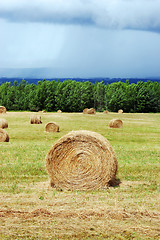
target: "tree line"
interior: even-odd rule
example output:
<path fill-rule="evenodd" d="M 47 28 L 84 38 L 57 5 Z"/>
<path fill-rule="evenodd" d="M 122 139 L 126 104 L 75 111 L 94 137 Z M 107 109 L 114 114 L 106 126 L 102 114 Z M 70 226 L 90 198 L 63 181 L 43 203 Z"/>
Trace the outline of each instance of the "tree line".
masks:
<path fill-rule="evenodd" d="M 64 112 L 82 112 L 84 108 L 89 108 L 93 107 L 98 111 L 102 111 L 106 110 L 116 112 L 120 109 L 123 109 L 124 112 L 155 112 L 153 113 L 160 112 L 160 83 L 156 82 L 149 81 L 145 82 L 139 81 L 135 84 L 135 83 L 130 84 L 128 79 L 125 83 L 123 82 L 116 82 L 109 84 L 105 84 L 101 82 L 92 83 L 88 81 L 79 82 L 72 80 L 66 80 L 62 82 L 53 80 L 52 81 L 48 81 L 44 79 L 43 81 L 38 81 L 37 84 L 30 84 L 23 79 L 19 84 L 16 80 L 12 85 L 10 82 L 6 82 L 0 85 L 0 105 L 4 106 L 10 111 L 41 111 L 39 110 L 54 111 L 61 110 Z"/>

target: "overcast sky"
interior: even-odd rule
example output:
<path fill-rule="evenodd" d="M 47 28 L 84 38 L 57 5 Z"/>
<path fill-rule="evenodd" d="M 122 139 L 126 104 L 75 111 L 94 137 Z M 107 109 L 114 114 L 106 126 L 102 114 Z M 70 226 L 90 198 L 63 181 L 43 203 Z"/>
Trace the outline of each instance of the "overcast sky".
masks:
<path fill-rule="evenodd" d="M 0 0 L 0 68 L 19 68 L 48 68 L 48 73 L 53 77 L 116 77 L 152 77 L 160 76 L 160 0 L 31 0 Z"/>

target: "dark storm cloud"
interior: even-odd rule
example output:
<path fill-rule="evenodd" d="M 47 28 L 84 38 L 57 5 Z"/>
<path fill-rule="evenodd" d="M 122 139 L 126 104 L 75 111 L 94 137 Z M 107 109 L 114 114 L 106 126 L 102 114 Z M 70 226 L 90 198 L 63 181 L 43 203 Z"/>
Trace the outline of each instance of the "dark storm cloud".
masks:
<path fill-rule="evenodd" d="M 87 25 L 93 25 L 97 27 L 102 27 L 108 29 L 127 29 L 142 30 L 160 32 L 160 1 L 158 0 L 101 0 L 60 0 L 34 0 L 30 1 L 24 0 L 5 0 L 0 6 L 0 18 L 2 18 L 12 22 L 38 22 L 56 24 Z"/>

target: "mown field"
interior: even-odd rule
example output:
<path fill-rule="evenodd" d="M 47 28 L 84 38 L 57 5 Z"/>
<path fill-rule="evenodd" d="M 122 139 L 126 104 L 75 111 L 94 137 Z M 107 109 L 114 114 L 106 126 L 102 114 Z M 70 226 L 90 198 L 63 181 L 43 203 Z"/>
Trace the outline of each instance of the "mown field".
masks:
<path fill-rule="evenodd" d="M 8 113 L 0 116 L 0 118 L 4 118 L 8 121 L 9 127 L 7 131 L 10 137 L 10 143 L 0 143 L 0 227 L 0 239 L 10 240 L 11 239 L 85 239 L 160 239 L 160 147 L 160 114 L 125 114 L 111 113 L 107 114 L 99 113 L 95 115 L 88 115 L 80 113 L 35 113 L 42 116 L 42 124 L 38 125 L 30 124 L 30 116 L 34 113 L 28 112 L 6 112 Z M 55 141 L 72 130 L 79 130 L 81 129 L 94 131 L 99 133 L 109 140 L 116 153 L 118 161 L 118 172 L 117 177 L 121 183 L 117 186 L 103 190 L 91 191 L 59 191 L 50 187 L 49 182 L 48 175 L 45 168 L 45 158 L 49 150 Z M 46 123 L 51 121 L 57 122 L 60 126 L 60 133 L 48 133 L 44 131 Z M 109 121 L 114 118 L 120 118 L 123 122 L 123 128 L 117 129 L 112 129 L 108 128 Z"/>

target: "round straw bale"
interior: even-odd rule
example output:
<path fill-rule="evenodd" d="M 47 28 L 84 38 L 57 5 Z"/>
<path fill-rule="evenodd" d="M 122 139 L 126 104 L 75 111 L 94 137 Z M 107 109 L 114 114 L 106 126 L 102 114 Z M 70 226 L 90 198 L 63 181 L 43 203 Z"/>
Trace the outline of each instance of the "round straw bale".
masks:
<path fill-rule="evenodd" d="M 0 128 L 8 128 L 8 123 L 6 119 L 0 119 Z"/>
<path fill-rule="evenodd" d="M 123 113 L 123 110 L 121 109 L 117 111 L 119 112 L 117 113 Z"/>
<path fill-rule="evenodd" d="M 6 109 L 4 106 L 0 106 L 0 114 L 5 113 L 6 113 L 7 110 Z"/>
<path fill-rule="evenodd" d="M 42 110 L 42 113 L 46 113 L 46 111 L 44 110 Z"/>
<path fill-rule="evenodd" d="M 60 110 L 58 110 L 57 113 L 62 113 L 62 111 Z"/>
<path fill-rule="evenodd" d="M 122 120 L 118 119 L 112 119 L 109 124 L 109 127 L 112 128 L 119 128 L 123 127 L 123 124 Z"/>
<path fill-rule="evenodd" d="M 3 129 L 0 128 L 0 142 L 9 142 L 9 136 L 7 132 Z"/>
<path fill-rule="evenodd" d="M 46 132 L 59 132 L 59 125 L 55 122 L 50 122 L 46 124 L 45 129 Z"/>
<path fill-rule="evenodd" d="M 30 123 L 33 124 L 41 124 L 42 123 L 41 120 L 41 116 L 33 115 L 32 115 L 30 119 Z"/>
<path fill-rule="evenodd" d="M 105 110 L 104 113 L 107 114 L 110 112 L 107 110 Z"/>
<path fill-rule="evenodd" d="M 91 108 L 87 110 L 87 113 L 90 114 L 96 114 L 96 110 L 93 108 Z"/>
<path fill-rule="evenodd" d="M 84 114 L 87 114 L 88 108 L 85 108 L 83 111 Z"/>
<path fill-rule="evenodd" d="M 118 165 L 115 153 L 112 147 L 108 141 L 101 135 L 97 133 L 89 131 L 83 130 L 73 131 L 64 136 L 57 141 L 52 147 L 48 153 L 46 157 L 46 168 L 48 172 L 50 180 L 51 186 L 58 189 L 79 190 L 86 190 L 101 189 L 105 188 L 115 181 L 116 174 Z"/>

